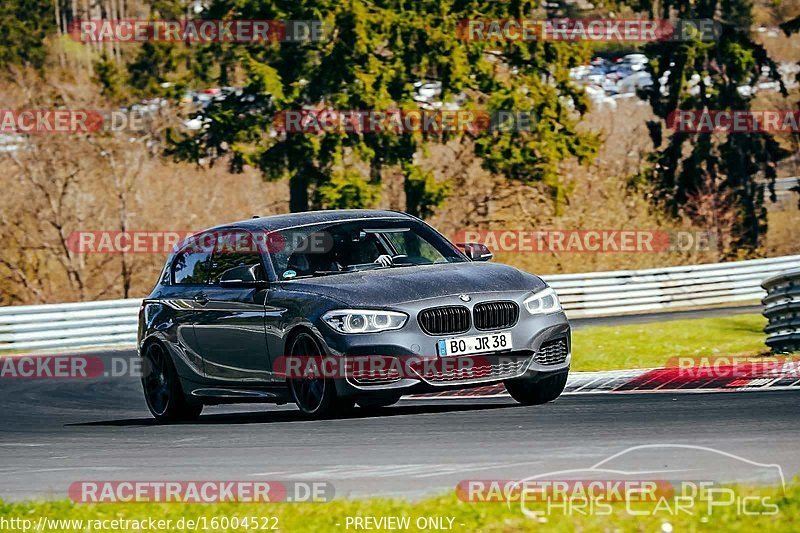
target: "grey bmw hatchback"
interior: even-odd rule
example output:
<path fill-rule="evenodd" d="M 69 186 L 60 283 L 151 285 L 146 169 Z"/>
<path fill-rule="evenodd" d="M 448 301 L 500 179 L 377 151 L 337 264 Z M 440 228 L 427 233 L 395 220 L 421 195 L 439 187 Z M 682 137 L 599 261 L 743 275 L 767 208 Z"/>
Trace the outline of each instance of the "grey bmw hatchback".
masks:
<path fill-rule="evenodd" d="M 482 244 L 462 243 L 456 246 L 420 219 L 400 212 L 369 210 L 337 210 L 256 218 L 204 230 L 181 243 L 167 260 L 157 284 L 143 302 L 139 315 L 138 351 L 142 359 L 142 383 L 147 407 L 159 422 L 195 419 L 206 405 L 247 402 L 294 403 L 308 417 L 326 417 L 355 408 L 380 408 L 396 403 L 403 395 L 437 392 L 503 383 L 511 397 L 522 404 L 541 404 L 556 399 L 565 388 L 571 360 L 570 326 L 555 292 L 541 278 L 505 265 L 490 263 L 493 254 Z"/>

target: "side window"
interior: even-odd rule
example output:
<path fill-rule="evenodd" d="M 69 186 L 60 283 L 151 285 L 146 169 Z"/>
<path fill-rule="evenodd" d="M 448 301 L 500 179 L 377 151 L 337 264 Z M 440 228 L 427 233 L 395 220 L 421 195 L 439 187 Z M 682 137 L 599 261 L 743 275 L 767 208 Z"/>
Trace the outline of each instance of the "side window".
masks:
<path fill-rule="evenodd" d="M 226 272 L 231 269 L 244 266 L 251 268 L 255 278 L 258 281 L 266 281 L 266 276 L 262 264 L 260 253 L 238 252 L 230 252 L 218 251 L 214 253 L 211 267 L 210 284 L 217 284 Z"/>
<path fill-rule="evenodd" d="M 406 231 L 402 232 L 388 232 L 384 234 L 391 242 L 399 254 L 403 254 L 413 259 L 423 259 L 432 263 L 441 262 L 446 261 L 441 253 L 432 245 L 426 240 L 419 235 L 411 231 Z"/>
<path fill-rule="evenodd" d="M 210 252 L 200 251 L 187 251 L 177 255 L 172 265 L 172 275 L 173 283 L 178 284 L 204 284 L 207 282 L 211 256 Z"/>

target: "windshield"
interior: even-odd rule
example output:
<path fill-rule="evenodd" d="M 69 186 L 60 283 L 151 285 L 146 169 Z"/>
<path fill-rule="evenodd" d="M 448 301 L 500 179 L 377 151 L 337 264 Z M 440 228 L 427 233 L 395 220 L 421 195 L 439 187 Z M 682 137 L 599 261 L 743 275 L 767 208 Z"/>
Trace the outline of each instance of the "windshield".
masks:
<path fill-rule="evenodd" d="M 319 276 L 359 270 L 414 266 L 453 262 L 462 262 L 466 259 L 444 238 L 428 227 L 415 221 L 364 220 L 355 222 L 324 224 L 291 228 L 277 232 L 278 237 L 271 236 L 271 242 L 281 242 L 281 249 L 270 254 L 275 271 L 280 279 L 287 280 L 300 277 Z"/>

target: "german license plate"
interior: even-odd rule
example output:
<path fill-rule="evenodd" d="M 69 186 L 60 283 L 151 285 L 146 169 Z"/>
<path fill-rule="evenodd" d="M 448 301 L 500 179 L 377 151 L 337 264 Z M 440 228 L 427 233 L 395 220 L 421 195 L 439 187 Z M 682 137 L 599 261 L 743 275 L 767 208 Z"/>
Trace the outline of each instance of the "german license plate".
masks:
<path fill-rule="evenodd" d="M 512 350 L 512 337 L 510 332 L 500 332 L 474 336 L 455 337 L 446 339 L 441 339 L 437 341 L 437 351 L 439 356 L 456 356 L 499 351 Z"/>

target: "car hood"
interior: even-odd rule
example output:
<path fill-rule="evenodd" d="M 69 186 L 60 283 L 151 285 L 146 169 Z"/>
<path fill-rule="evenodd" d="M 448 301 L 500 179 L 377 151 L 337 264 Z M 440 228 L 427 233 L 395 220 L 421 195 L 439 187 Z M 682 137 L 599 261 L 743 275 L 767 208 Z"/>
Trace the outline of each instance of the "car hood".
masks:
<path fill-rule="evenodd" d="M 348 305 L 361 307 L 370 305 L 383 306 L 453 295 L 509 291 L 534 291 L 546 286 L 540 278 L 506 265 L 480 262 L 465 262 L 369 270 L 298 280 L 282 283 L 285 290 L 306 292 L 338 300 Z"/>

